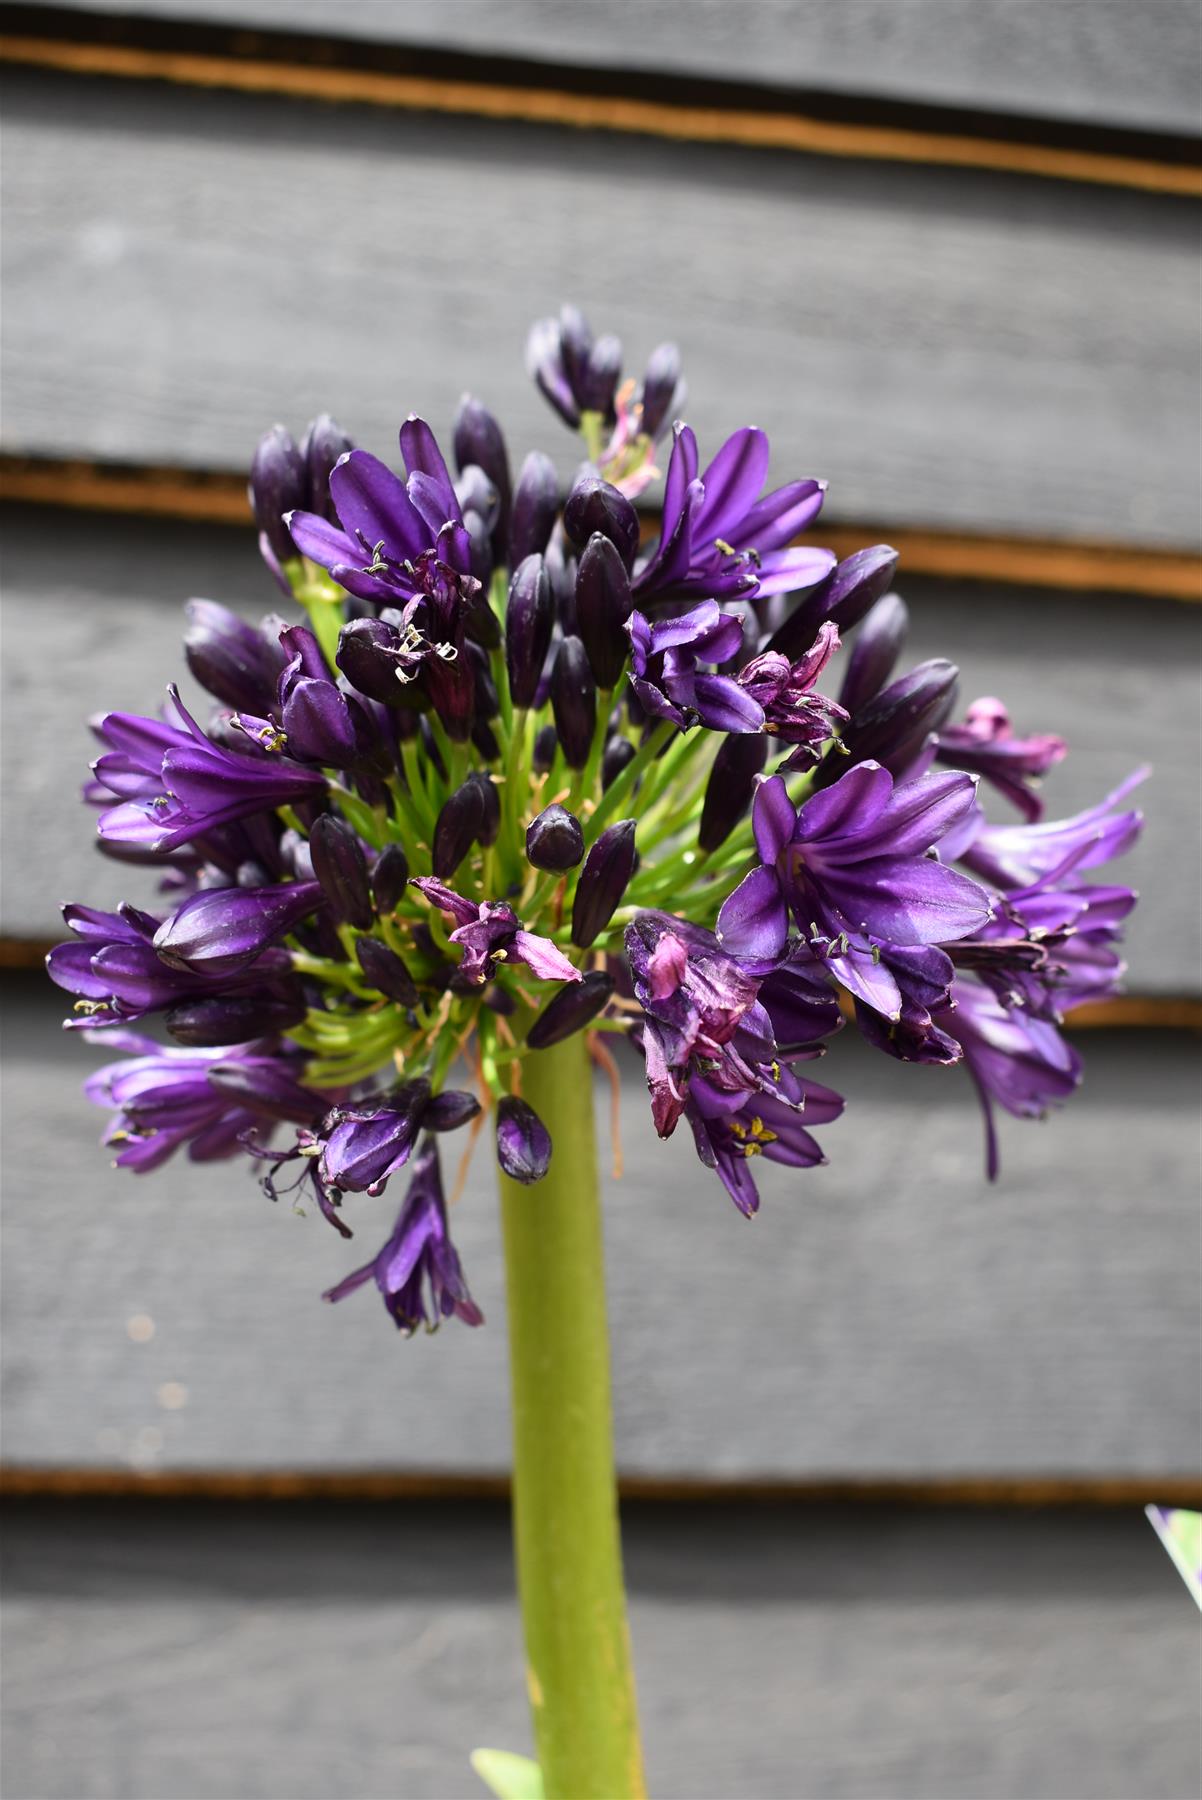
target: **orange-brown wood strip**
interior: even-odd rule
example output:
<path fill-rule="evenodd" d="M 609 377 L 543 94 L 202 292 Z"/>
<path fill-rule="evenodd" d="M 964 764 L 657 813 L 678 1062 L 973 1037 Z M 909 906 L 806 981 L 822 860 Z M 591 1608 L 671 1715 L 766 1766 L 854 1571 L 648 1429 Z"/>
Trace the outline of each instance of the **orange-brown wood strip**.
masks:
<path fill-rule="evenodd" d="M 820 1478 L 790 1482 L 625 1476 L 618 1481 L 623 1501 L 642 1503 L 744 1504 L 749 1502 L 928 1507 L 1134 1507 L 1152 1503 L 1192 1508 L 1202 1507 L 1202 1480 L 1175 1473 L 1162 1475 L 1066 1476 L 1055 1475 L 856 1479 Z M 155 1472 L 10 1466 L 0 1470 L 0 1496 L 13 1498 L 114 1499 L 143 1498 L 242 1502 L 334 1500 L 338 1501 L 505 1500 L 510 1487 L 507 1476 L 371 1471 L 189 1471 Z"/>
<path fill-rule="evenodd" d="M 75 74 L 170 82 L 184 85 L 494 119 L 816 155 L 958 167 L 1120 187 L 1196 198 L 1202 196 L 1202 170 L 1138 157 L 897 127 L 838 122 L 771 110 L 754 111 L 350 68 L 325 67 L 279 60 L 248 59 L 109 43 L 79 42 L 10 34 L 0 37 L 0 57 L 11 63 Z"/>
<path fill-rule="evenodd" d="M 986 582 L 1084 592 L 1116 592 L 1193 602 L 1202 602 L 1202 557 L 1187 552 L 1104 543 L 1017 538 L 896 526 L 870 521 L 864 524 L 834 523 L 808 535 L 843 556 L 871 542 L 889 542 L 899 550 L 906 573 L 950 580 Z M 234 472 L 135 467 L 11 454 L 0 455 L 0 497 L 11 504 L 57 507 L 250 527 L 245 476 Z M 659 529 L 654 515 L 646 516 L 647 531 Z"/>

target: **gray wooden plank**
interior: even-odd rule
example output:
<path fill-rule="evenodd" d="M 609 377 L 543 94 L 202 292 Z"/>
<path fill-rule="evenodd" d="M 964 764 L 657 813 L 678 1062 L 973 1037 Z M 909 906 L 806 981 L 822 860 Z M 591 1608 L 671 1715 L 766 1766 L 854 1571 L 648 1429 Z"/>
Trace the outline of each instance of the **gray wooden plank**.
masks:
<path fill-rule="evenodd" d="M 274 608 L 278 598 L 257 557 L 251 532 L 10 509 L 5 525 L 3 734 L 8 772 L 7 817 L 11 840 L 24 848 L 0 870 L 0 917 L 7 935 L 57 936 L 61 901 L 85 896 L 104 903 L 151 896 L 153 879 L 95 854 L 93 816 L 75 797 L 96 748 L 83 720 L 100 706 L 153 712 L 169 680 L 186 674 L 179 646 L 183 598 L 198 592 L 233 603 L 253 616 Z M 1062 815 L 1094 803 L 1140 761 L 1152 762 L 1156 774 L 1142 796 L 1148 819 L 1143 842 L 1123 866 L 1143 895 L 1128 947 L 1132 991 L 1169 995 L 1202 992 L 1202 939 L 1193 888 L 1174 877 L 1183 857 L 1199 860 L 1196 779 L 1202 748 L 1197 676 L 1202 610 L 1174 603 L 901 581 L 914 613 L 912 659 L 945 654 L 961 664 L 963 698 L 997 692 L 1009 701 L 1021 729 L 1062 731 L 1072 753 L 1048 781 L 1049 808 Z M 185 690 L 204 708 L 204 696 L 185 678 Z"/>
<path fill-rule="evenodd" d="M 726 79 L 1069 119 L 1196 132 L 1200 123 L 1196 82 L 1200 51 L 1198 13 L 1188 0 L 1052 0 L 848 0 L 834 9 L 813 0 L 744 0 L 738 7 L 710 0 L 513 0 L 504 8 L 477 0 L 260 0 L 139 0 L 139 15 L 340 36 L 438 49 Z M 82 0 L 89 12 L 126 13 L 126 0 Z"/>
<path fill-rule="evenodd" d="M 507 420 L 516 452 L 543 441 L 570 467 L 576 451 L 525 381 L 521 354 L 528 322 L 570 295 L 626 340 L 633 366 L 665 334 L 681 336 L 693 399 L 688 410 L 705 446 L 752 418 L 773 435 L 779 472 L 828 476 L 832 515 L 1155 544 L 1194 542 L 1198 525 L 1197 322 L 1201 278 L 1193 212 L 1176 201 L 959 172 L 876 167 L 449 119 L 327 109 L 313 104 L 32 76 L 11 80 L 5 115 L 6 320 L 4 445 L 12 450 L 240 467 L 266 422 L 332 409 L 367 446 L 386 449 L 410 407 L 445 420 L 465 386 L 484 393 Z"/>
<path fill-rule="evenodd" d="M 653 1135 L 639 1072 L 629 1066 L 621 1098 L 627 1177 L 605 1188 L 620 1465 L 631 1474 L 741 1478 L 1186 1473 L 1199 1461 L 1196 1059 L 1181 1036 L 1090 1034 L 1086 1085 L 1070 1110 L 1045 1126 L 1004 1126 L 1004 1181 L 986 1188 L 976 1107 L 963 1072 L 911 1069 L 869 1051 L 850 1031 L 837 1041 L 821 1072 L 849 1101 L 847 1115 L 823 1134 L 830 1165 L 801 1175 L 766 1167 L 760 1217 L 747 1226 L 680 1135 L 663 1145 Z M 57 999 L 33 984 L 8 982 L 5 1081 L 4 1456 L 12 1464 L 183 1469 L 383 1469 L 494 1472 L 508 1467 L 504 1312 L 491 1157 L 483 1145 L 453 1223 L 467 1273 L 489 1325 L 403 1343 L 370 1291 L 334 1309 L 317 1295 L 383 1240 L 397 1196 L 352 1204 L 356 1242 L 344 1246 L 321 1220 L 269 1204 L 240 1162 L 204 1168 L 182 1162 L 143 1179 L 111 1169 L 96 1144 L 104 1117 L 83 1101 L 76 1084 L 101 1056 L 59 1033 Z M 149 1342 L 129 1322 L 143 1315 L 155 1322 Z"/>
<path fill-rule="evenodd" d="M 1197 1700 L 1200 1642 L 1189 1597 L 1140 1516 L 982 1516 L 774 1510 L 740 1518 L 675 1510 L 626 1513 L 626 1552 L 650 1791 L 669 1800 L 1019 1800 L 1180 1799 L 1199 1787 Z M 165 1509 L 151 1505 L 117 1510 L 58 1505 L 12 1509 L 7 1526 L 5 1790 L 18 1800 L 349 1800 L 446 1800 L 479 1794 L 465 1758 L 477 1743 L 529 1750 L 506 1522 L 499 1508 Z"/>

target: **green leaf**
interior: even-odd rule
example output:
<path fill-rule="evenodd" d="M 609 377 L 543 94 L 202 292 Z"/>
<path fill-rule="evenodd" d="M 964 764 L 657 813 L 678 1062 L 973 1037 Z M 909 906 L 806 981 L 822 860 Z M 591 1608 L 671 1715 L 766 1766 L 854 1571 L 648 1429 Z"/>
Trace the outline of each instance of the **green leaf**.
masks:
<path fill-rule="evenodd" d="M 526 1757 L 501 1750 L 482 1748 L 471 1752 L 470 1759 L 473 1770 L 499 1800 L 544 1800 L 544 1790 L 541 1770 L 536 1762 Z"/>

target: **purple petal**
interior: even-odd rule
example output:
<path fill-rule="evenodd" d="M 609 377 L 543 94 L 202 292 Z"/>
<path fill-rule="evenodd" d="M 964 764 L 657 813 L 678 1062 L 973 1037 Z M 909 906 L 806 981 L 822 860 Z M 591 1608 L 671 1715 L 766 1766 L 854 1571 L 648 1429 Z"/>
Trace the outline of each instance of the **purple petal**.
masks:
<path fill-rule="evenodd" d="M 581 973 L 549 939 L 518 929 L 513 936 L 510 954 L 524 963 L 539 979 L 577 982 L 582 979 Z"/>
<path fill-rule="evenodd" d="M 713 730 L 737 733 L 752 733 L 761 731 L 764 726 L 764 712 L 758 701 L 734 680 L 726 676 L 699 674 L 693 680 L 694 706 L 703 724 Z"/>
<path fill-rule="evenodd" d="M 393 556 L 417 558 L 429 545 L 429 531 L 411 502 L 402 482 L 384 463 L 366 451 L 355 450 L 342 457 L 330 475 L 330 493 L 341 523 L 354 539 L 360 534 L 369 550 L 381 541 Z M 352 552 L 351 563 L 359 563 L 360 557 Z M 364 552 L 362 562 L 370 562 L 370 554 Z"/>
<path fill-rule="evenodd" d="M 788 933 L 788 914 L 775 870 L 759 868 L 750 872 L 722 905 L 717 922 L 717 936 L 724 949 L 735 955 L 769 958 L 779 956 L 784 950 Z"/>
<path fill-rule="evenodd" d="M 854 767 L 830 787 L 810 797 L 803 805 L 798 816 L 798 840 L 805 842 L 855 836 L 879 820 L 893 791 L 892 777 L 880 764 L 869 761 Z"/>
<path fill-rule="evenodd" d="M 789 797 L 785 780 L 779 776 L 772 776 L 758 782 L 753 805 L 753 829 L 757 850 L 763 863 L 772 866 L 792 838 L 798 819 L 797 811 Z"/>
<path fill-rule="evenodd" d="M 737 531 L 746 514 L 752 509 L 767 477 L 770 458 L 769 442 L 762 430 L 746 426 L 728 437 L 702 475 L 707 500 L 696 522 L 697 533 L 706 538 L 728 537 Z"/>
<path fill-rule="evenodd" d="M 899 945 L 937 944 L 973 935 L 993 916 L 986 891 L 970 879 L 927 858 L 884 856 L 824 872 L 823 890 L 852 930 L 867 929 L 873 937 Z"/>

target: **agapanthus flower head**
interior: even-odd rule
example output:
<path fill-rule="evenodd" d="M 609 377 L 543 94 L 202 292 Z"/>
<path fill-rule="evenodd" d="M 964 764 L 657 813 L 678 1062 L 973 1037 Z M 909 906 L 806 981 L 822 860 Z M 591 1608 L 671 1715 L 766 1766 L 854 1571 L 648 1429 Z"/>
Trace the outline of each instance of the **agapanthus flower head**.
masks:
<path fill-rule="evenodd" d="M 373 1279 L 402 1332 L 452 1316 L 480 1324 L 449 1235 L 436 1138 L 459 1132 L 469 1153 L 487 1126 L 504 1176 L 533 1190 L 574 1148 L 522 1092 L 527 1059 L 570 1058 L 574 1041 L 607 1066 L 606 1036 L 639 1056 L 658 1134 L 686 1123 L 701 1161 L 746 1216 L 758 1209 L 757 1158 L 805 1171 L 825 1160 L 815 1130 L 839 1118 L 844 1100 L 807 1071 L 851 1019 L 872 1046 L 910 1064 L 967 1069 L 986 1105 L 991 1174 L 996 1166 L 995 1108 L 1031 1117 L 1069 1098 L 1081 1069 L 1059 1026 L 1075 1006 L 1110 995 L 1123 975 L 1118 942 L 1135 896 L 1096 872 L 1135 840 L 1141 820 L 1122 805 L 1136 777 L 1075 818 L 1045 820 L 1034 786 L 1065 754 L 1061 739 L 987 698 L 956 720 L 956 667 L 942 658 L 896 673 L 908 622 L 888 544 L 842 558 L 809 542 L 826 490 L 820 479 L 771 477 L 767 436 L 751 425 L 731 431 L 704 468 L 684 408 L 680 355 L 670 342 L 653 351 L 641 377 L 624 376 L 620 344 L 569 307 L 531 333 L 531 372 L 559 415 L 583 436 L 583 461 L 563 492 L 551 457 L 533 448 L 514 473 L 502 425 L 478 398 L 465 397 L 453 424 L 454 477 L 430 427 L 414 413 L 400 426 L 401 473 L 354 445 L 326 414 L 297 443 L 282 426 L 265 433 L 252 459 L 251 499 L 266 562 L 292 604 L 255 624 L 209 599 L 189 604 L 183 658 L 207 699 L 190 711 L 173 685 L 159 713 L 103 712 L 90 723 L 101 748 L 85 790 L 103 851 L 153 887 L 111 911 L 72 903 L 48 972 L 74 1005 L 67 1023 L 117 1054 L 87 1085 L 113 1116 L 105 1140 L 125 1168 L 247 1155 L 267 1196 L 313 1207 L 344 1238 L 369 1225 L 394 1177 L 410 1178 L 404 1205 L 380 1254 L 328 1291 L 335 1300 Z M 648 542 L 635 501 L 659 479 L 656 444 L 671 426 L 658 538 Z M 1022 816 L 1000 824 L 987 814 L 995 788 Z"/>

